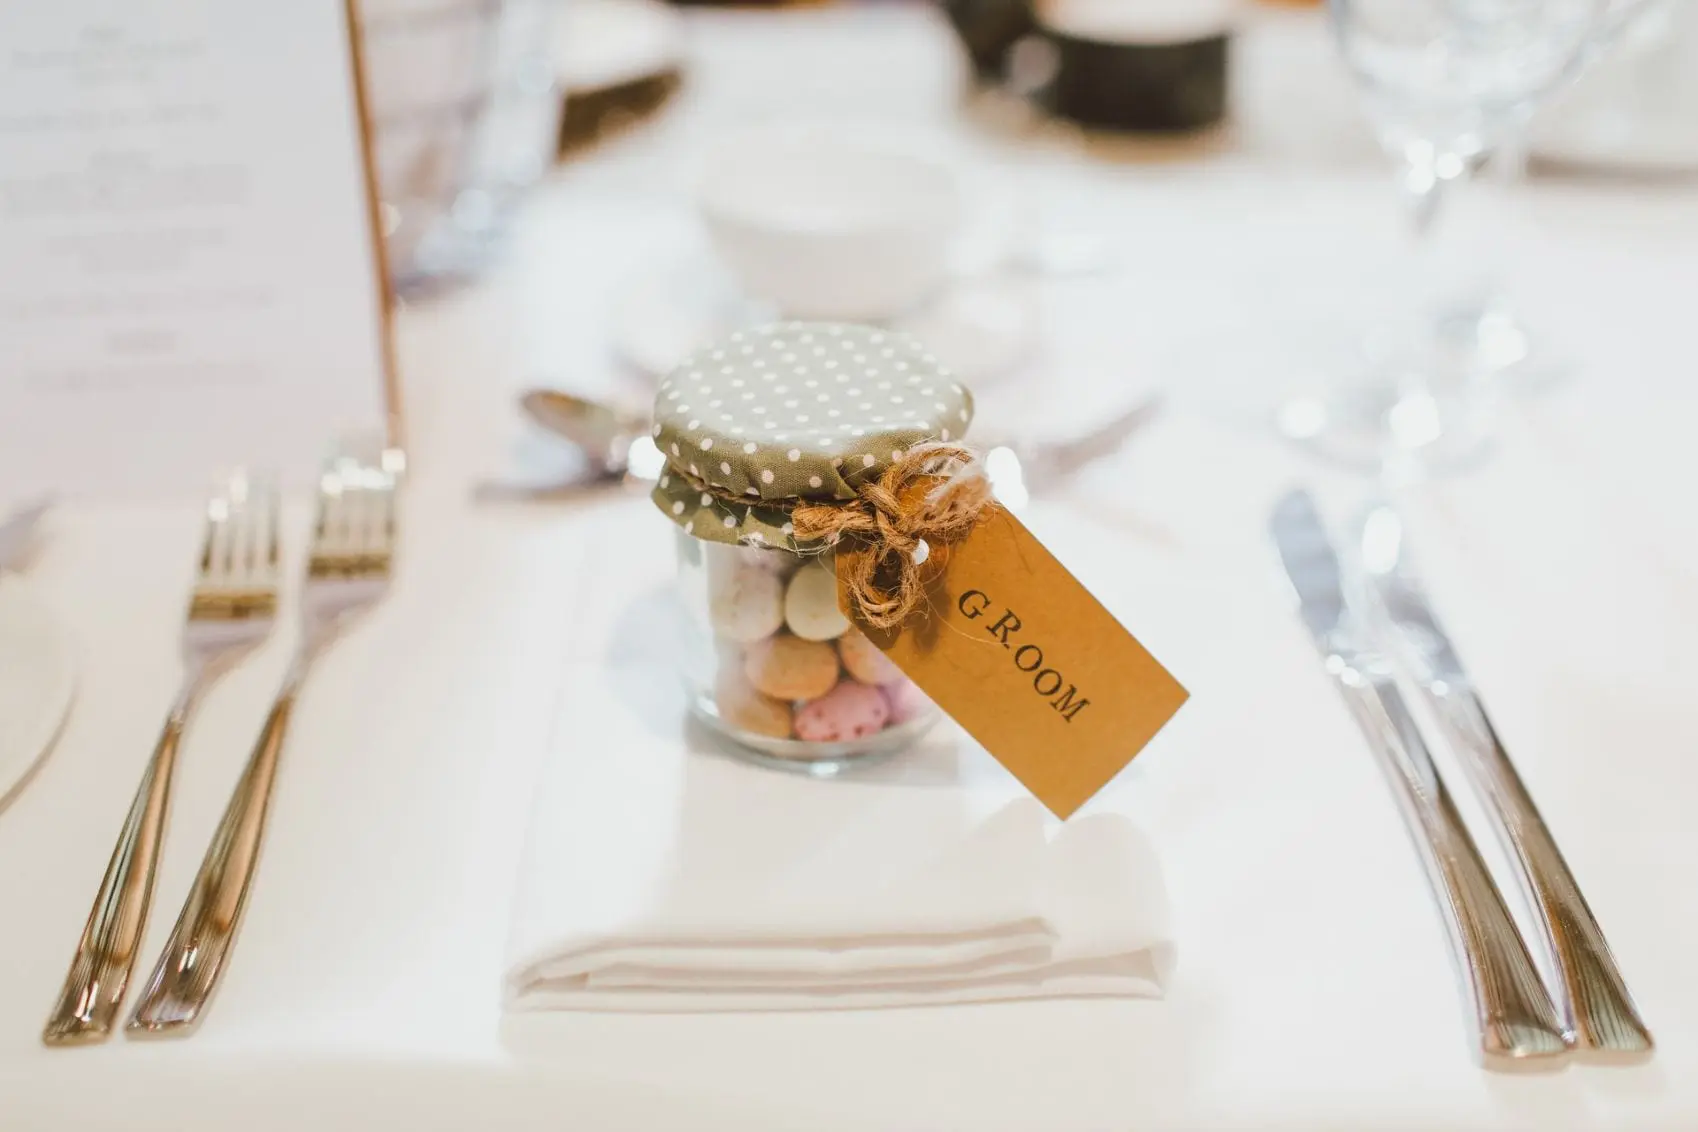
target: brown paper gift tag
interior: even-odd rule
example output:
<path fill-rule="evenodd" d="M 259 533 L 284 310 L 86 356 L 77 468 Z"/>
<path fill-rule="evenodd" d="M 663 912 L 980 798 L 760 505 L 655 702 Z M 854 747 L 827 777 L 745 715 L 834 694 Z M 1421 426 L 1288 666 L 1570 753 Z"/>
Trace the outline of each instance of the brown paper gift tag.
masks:
<path fill-rule="evenodd" d="M 938 568 L 931 573 L 924 610 L 895 631 L 859 627 L 924 691 L 1059 817 L 1067 818 L 1132 760 L 1187 699 L 1187 692 L 1013 515 L 997 504 L 968 538 L 937 556 Z M 839 604 L 853 620 L 856 615 L 840 583 Z"/>

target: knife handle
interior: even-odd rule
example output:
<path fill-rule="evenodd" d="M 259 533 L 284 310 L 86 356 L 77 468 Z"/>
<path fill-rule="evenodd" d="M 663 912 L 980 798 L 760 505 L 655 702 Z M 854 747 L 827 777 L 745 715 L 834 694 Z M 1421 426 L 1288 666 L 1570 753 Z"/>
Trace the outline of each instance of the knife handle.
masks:
<path fill-rule="evenodd" d="M 1602 931 L 1554 839 L 1508 755 L 1477 696 L 1468 688 L 1426 685 L 1434 715 L 1481 793 L 1489 800 L 1495 823 L 1521 867 L 1522 877 L 1537 906 L 1572 1007 L 1576 1043 L 1588 1049 L 1630 1058 L 1650 1054 L 1655 1044 L 1637 1010 Z"/>
<path fill-rule="evenodd" d="M 1360 728 L 1381 757 L 1414 841 L 1421 850 L 1435 897 L 1446 922 L 1471 1009 L 1482 1059 L 1486 1067 L 1502 1069 L 1565 1055 L 1571 1039 L 1473 839 L 1468 834 L 1397 687 L 1389 679 L 1375 680 L 1347 666 L 1336 673 L 1337 682 Z"/>

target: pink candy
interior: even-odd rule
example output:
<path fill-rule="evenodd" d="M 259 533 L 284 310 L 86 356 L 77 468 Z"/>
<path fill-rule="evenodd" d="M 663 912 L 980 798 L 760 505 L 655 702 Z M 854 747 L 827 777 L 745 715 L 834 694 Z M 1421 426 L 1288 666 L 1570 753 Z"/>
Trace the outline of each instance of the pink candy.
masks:
<path fill-rule="evenodd" d="M 839 742 L 866 737 L 882 729 L 891 718 L 891 705 L 880 689 L 850 681 L 839 682 L 828 694 L 805 704 L 795 715 L 794 730 L 797 737 L 808 742 Z"/>
<path fill-rule="evenodd" d="M 902 723 L 937 710 L 935 704 L 912 682 L 904 678 L 880 686 L 879 690 L 888 705 L 889 721 L 892 725 Z"/>

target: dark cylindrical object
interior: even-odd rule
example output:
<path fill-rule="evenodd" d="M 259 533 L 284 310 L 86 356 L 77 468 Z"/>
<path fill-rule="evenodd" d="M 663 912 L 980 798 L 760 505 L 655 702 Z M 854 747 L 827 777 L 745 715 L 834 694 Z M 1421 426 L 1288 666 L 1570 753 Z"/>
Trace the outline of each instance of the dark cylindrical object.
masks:
<path fill-rule="evenodd" d="M 1055 72 L 1041 96 L 1050 112 L 1089 127 L 1127 131 L 1165 133 L 1191 131 L 1209 127 L 1225 119 L 1228 103 L 1229 26 L 1224 19 L 1215 25 L 1196 27 L 1181 37 L 1171 33 L 1140 36 L 1134 8 L 1126 8 L 1112 26 L 1073 27 L 1045 17 L 1062 15 L 1061 5 L 1039 8 L 1039 30 L 1055 49 Z"/>
<path fill-rule="evenodd" d="M 967 52 L 977 79 L 994 83 L 1002 78 L 1008 52 L 1017 41 L 1032 32 L 1034 25 L 1029 0 L 943 0 L 943 8 Z"/>

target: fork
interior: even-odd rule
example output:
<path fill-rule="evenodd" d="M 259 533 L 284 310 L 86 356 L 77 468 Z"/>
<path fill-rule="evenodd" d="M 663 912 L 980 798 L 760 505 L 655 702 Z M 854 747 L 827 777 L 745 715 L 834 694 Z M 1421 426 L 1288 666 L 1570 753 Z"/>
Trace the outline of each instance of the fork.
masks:
<path fill-rule="evenodd" d="M 369 445 L 348 448 L 329 461 L 321 478 L 312 547 L 302 598 L 302 628 L 296 652 L 253 751 L 211 843 L 175 927 L 126 1028 L 130 1035 L 187 1034 L 200 1018 L 225 969 L 252 883 L 264 834 L 269 803 L 290 717 L 311 665 L 354 619 L 377 602 L 388 589 L 396 530 L 395 505 L 399 454 Z"/>
<path fill-rule="evenodd" d="M 132 802 L 58 1000 L 41 1037 L 50 1047 L 93 1043 L 107 1038 L 122 1002 L 146 924 L 167 815 L 170 787 L 181 738 L 194 708 L 214 682 L 268 637 L 275 623 L 279 584 L 276 492 L 268 480 L 255 481 L 238 472 L 208 504 L 204 541 L 181 644 L 184 672 L 180 688 Z"/>

